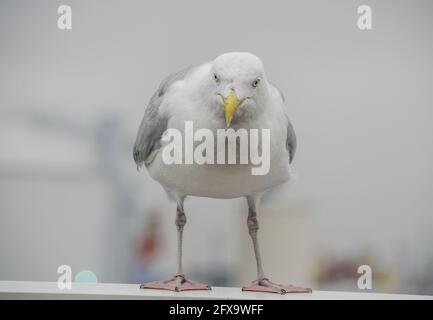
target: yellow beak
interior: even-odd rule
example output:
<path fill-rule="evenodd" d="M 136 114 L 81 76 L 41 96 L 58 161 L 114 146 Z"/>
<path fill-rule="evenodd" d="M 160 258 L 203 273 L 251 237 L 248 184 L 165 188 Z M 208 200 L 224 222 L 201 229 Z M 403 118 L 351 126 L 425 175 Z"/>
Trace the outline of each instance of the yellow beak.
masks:
<path fill-rule="evenodd" d="M 226 126 L 229 127 L 232 120 L 235 112 L 237 109 L 242 103 L 244 99 L 238 100 L 238 99 L 234 90 L 232 90 L 227 98 L 223 99 L 224 101 L 226 116 Z"/>

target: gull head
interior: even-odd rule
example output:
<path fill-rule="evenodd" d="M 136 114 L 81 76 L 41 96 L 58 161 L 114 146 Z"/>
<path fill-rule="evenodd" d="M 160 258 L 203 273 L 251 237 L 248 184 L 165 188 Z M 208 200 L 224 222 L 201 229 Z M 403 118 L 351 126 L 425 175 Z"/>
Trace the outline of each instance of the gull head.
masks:
<path fill-rule="evenodd" d="M 223 106 L 224 110 L 226 126 L 229 127 L 233 120 L 255 112 L 265 97 L 267 90 L 267 84 L 263 64 L 257 56 L 247 52 L 232 52 L 219 55 L 212 63 L 212 67 L 209 77 L 214 89 L 214 96 L 219 106 Z"/>

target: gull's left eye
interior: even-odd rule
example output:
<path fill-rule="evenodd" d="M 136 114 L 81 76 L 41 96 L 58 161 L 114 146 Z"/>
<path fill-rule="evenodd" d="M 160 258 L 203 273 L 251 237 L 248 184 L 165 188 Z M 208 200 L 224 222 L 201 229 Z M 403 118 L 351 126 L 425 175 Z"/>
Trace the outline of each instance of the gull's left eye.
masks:
<path fill-rule="evenodd" d="M 257 87 L 260 81 L 260 78 L 255 79 L 252 83 L 252 86 L 255 87 Z"/>

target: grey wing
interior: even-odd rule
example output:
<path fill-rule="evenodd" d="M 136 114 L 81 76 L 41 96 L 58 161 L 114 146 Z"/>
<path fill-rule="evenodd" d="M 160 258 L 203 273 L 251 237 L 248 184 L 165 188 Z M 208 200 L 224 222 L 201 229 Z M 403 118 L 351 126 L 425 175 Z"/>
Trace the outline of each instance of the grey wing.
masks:
<path fill-rule="evenodd" d="M 285 109 L 286 119 L 287 132 L 286 139 L 286 148 L 289 154 L 289 162 L 290 164 L 293 160 L 295 155 L 297 142 L 296 135 L 293 126 L 290 121 L 286 110 Z M 285 98 L 283 94 L 275 84 L 271 83 L 271 84 L 278 92 L 281 98 L 283 103 L 285 102 Z"/>
<path fill-rule="evenodd" d="M 160 140 L 162 135 L 167 128 L 168 116 L 161 113 L 160 110 L 160 106 L 164 98 L 165 93 L 169 90 L 170 86 L 177 81 L 185 78 L 185 76 L 195 67 L 189 67 L 172 74 L 163 80 L 157 91 L 153 95 L 147 107 L 143 118 L 139 128 L 133 150 L 133 157 L 138 169 L 143 163 L 147 165 L 152 159 L 150 157 L 153 151 L 158 150 L 161 146 Z"/>

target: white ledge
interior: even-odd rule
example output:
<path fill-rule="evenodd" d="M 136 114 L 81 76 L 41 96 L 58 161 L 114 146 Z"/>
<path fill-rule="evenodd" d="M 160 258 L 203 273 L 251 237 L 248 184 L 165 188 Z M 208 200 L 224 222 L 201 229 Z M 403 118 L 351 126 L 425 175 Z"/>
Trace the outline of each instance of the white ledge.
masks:
<path fill-rule="evenodd" d="M 384 299 L 389 300 L 400 299 L 424 299 L 433 300 L 433 296 L 419 295 L 388 294 L 361 292 L 316 291 L 310 294 L 287 294 L 283 295 L 266 293 L 242 292 L 240 288 L 228 287 L 212 287 L 212 291 L 193 291 L 175 292 L 159 290 L 140 289 L 138 284 L 120 284 L 98 283 L 72 283 L 72 288 L 62 290 L 58 288 L 57 283 L 52 282 L 0 281 L 0 299 L 221 299 L 225 300 L 236 299 L 263 299 L 286 300 L 314 300 L 318 299 L 331 300 L 341 299 L 348 300 L 358 299 L 367 300 L 371 300 Z"/>

